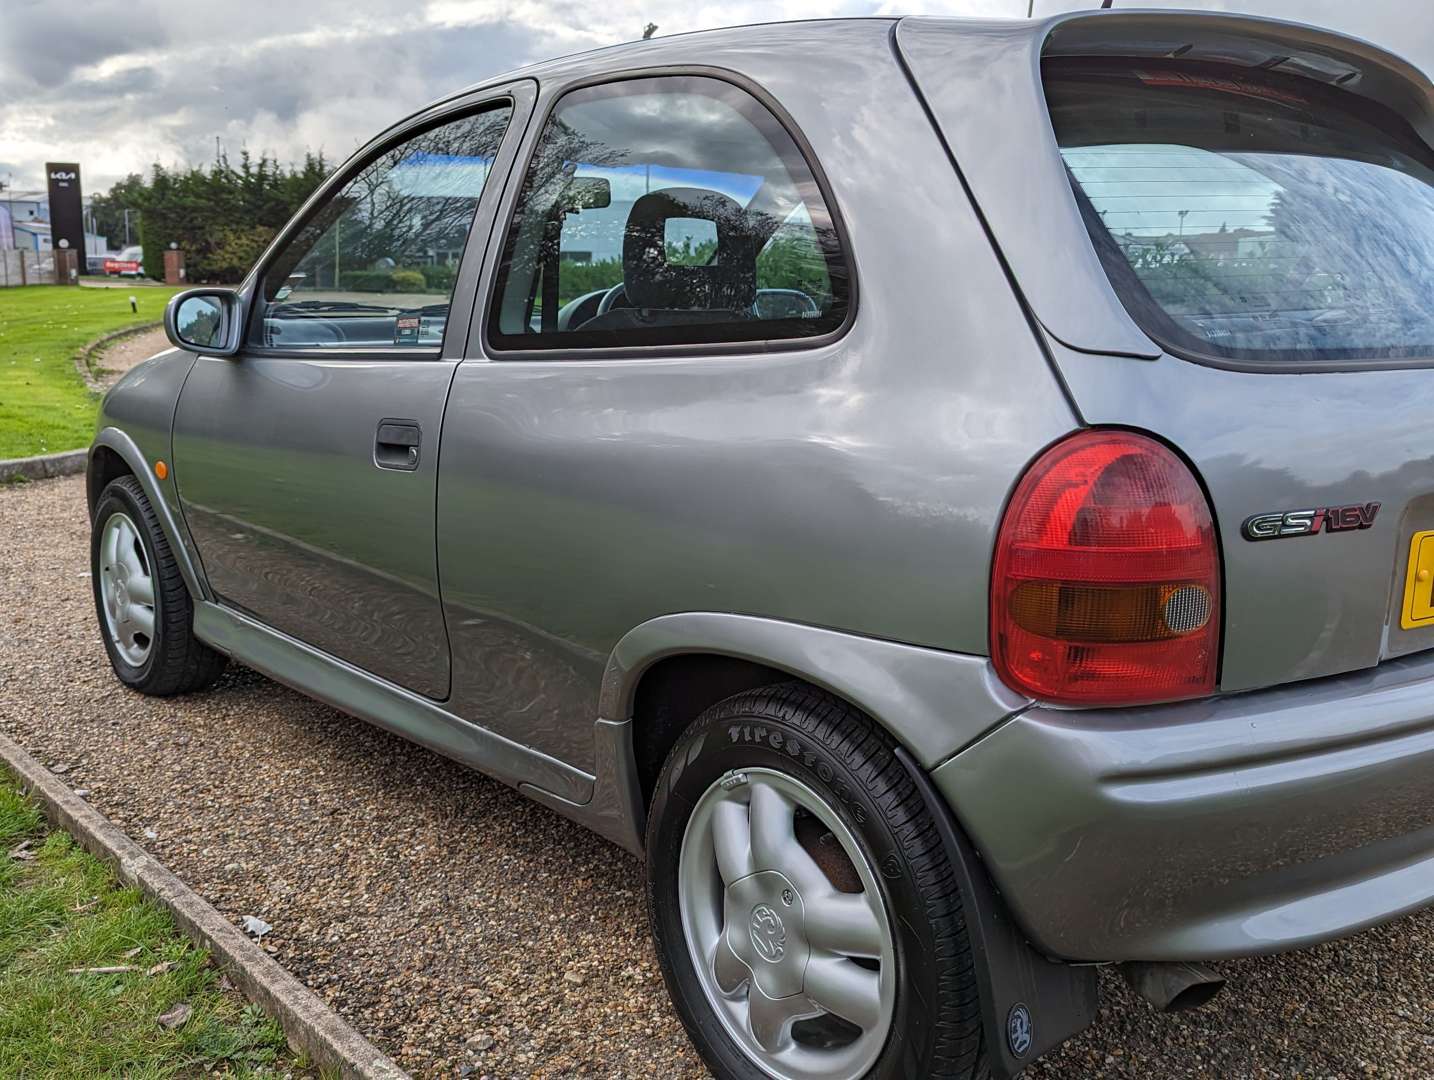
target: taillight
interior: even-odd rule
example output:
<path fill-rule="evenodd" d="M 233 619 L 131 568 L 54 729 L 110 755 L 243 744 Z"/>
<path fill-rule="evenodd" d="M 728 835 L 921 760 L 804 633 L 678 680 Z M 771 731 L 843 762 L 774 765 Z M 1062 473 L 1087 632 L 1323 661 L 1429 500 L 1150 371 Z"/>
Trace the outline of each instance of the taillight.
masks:
<path fill-rule="evenodd" d="M 1046 702 L 1077 705 L 1124 705 L 1196 697 L 1214 692 L 1218 656 L 1220 593 L 1219 557 L 1209 504 L 1189 468 L 1164 445 L 1130 431 L 1079 432 L 1050 448 L 1030 466 L 1010 500 L 998 535 L 992 572 L 990 629 L 993 660 L 1002 679 L 1012 687 Z"/>

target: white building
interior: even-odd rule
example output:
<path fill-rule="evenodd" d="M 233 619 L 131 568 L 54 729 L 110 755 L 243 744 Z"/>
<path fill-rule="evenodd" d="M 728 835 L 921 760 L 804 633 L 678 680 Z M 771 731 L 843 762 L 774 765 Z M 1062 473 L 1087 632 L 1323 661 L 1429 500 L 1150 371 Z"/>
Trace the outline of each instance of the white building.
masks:
<path fill-rule="evenodd" d="M 43 191 L 4 192 L 0 199 L 0 248 L 19 248 L 38 252 L 52 250 L 48 193 Z M 85 236 L 85 253 L 90 256 L 106 254 L 109 250 L 107 238 L 86 230 Z"/>

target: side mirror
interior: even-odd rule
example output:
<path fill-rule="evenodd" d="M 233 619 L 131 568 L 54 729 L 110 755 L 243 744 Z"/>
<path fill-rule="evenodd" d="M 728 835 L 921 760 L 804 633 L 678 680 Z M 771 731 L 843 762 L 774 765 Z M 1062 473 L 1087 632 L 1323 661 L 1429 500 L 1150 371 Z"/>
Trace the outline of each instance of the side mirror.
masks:
<path fill-rule="evenodd" d="M 611 203 L 611 183 L 606 177 L 573 177 L 568 181 L 561 200 L 561 210 L 570 214 L 584 210 L 607 208 Z"/>
<path fill-rule="evenodd" d="M 238 351 L 243 328 L 242 303 L 238 293 L 231 289 L 213 288 L 197 288 L 178 293 L 167 304 L 164 319 L 165 329 L 170 342 L 181 348 L 213 356 L 232 356 Z"/>

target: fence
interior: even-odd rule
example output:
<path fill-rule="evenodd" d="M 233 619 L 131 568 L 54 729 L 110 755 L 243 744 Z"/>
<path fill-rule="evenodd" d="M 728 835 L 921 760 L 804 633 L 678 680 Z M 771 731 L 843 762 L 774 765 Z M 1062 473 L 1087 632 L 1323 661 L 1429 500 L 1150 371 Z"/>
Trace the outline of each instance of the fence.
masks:
<path fill-rule="evenodd" d="M 54 253 L 48 251 L 40 252 L 22 249 L 0 249 L 0 287 L 19 286 L 29 284 L 56 284 Z"/>

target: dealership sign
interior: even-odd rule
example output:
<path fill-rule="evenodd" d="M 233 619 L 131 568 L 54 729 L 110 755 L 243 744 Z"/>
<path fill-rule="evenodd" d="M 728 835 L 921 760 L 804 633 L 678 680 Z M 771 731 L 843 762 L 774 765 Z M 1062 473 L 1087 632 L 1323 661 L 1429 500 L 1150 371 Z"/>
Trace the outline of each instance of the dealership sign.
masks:
<path fill-rule="evenodd" d="M 45 167 L 48 181 L 52 241 L 55 247 L 71 249 L 82 253 L 86 251 L 81 200 L 81 189 L 79 167 L 78 163 L 46 163 Z"/>

